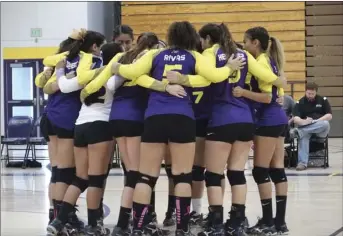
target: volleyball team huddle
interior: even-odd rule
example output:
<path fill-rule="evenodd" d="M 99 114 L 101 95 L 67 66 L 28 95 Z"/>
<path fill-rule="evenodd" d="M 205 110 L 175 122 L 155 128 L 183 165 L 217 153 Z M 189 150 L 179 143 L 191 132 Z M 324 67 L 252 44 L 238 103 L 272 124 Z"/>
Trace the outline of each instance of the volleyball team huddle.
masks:
<path fill-rule="evenodd" d="M 49 95 L 48 102 L 41 120 L 41 132 L 47 140 L 52 171 L 49 193 L 51 204 L 47 235 L 112 235 L 116 236 L 133 235 L 169 235 L 176 228 L 175 235 L 234 235 L 288 235 L 285 219 L 288 186 L 284 166 L 284 137 L 287 129 L 288 119 L 281 105 L 287 82 L 284 73 L 284 53 L 281 43 L 262 27 L 246 29 L 243 46 L 236 43 L 225 24 L 205 24 L 197 33 L 191 22 L 173 22 L 168 28 L 166 44 L 152 32 L 142 33 L 133 47 L 133 31 L 127 24 L 115 27 L 113 42 L 107 44 L 104 36 L 100 33 L 83 29 L 73 31 L 71 35 L 61 43 L 56 54 L 43 58 L 44 69 L 35 79 L 36 85 Z M 118 221 L 112 232 L 104 226 L 103 197 L 112 162 L 115 141 L 118 145 L 125 175 Z M 262 216 L 255 226 L 250 227 L 245 215 L 247 188 L 244 171 L 252 143 L 254 143 L 254 164 L 252 175 L 258 187 L 262 206 Z M 162 227 L 157 224 L 154 190 L 160 171 L 163 160 L 169 183 L 168 205 Z M 87 188 L 88 225 L 84 226 L 76 214 L 76 203 L 79 197 Z M 228 219 L 224 222 L 223 200 L 225 189 L 226 177 L 231 187 L 231 208 Z M 206 217 L 201 210 L 203 193 L 206 185 L 209 206 Z M 272 204 L 272 182 L 274 183 L 276 195 L 276 214 L 274 218 Z"/>

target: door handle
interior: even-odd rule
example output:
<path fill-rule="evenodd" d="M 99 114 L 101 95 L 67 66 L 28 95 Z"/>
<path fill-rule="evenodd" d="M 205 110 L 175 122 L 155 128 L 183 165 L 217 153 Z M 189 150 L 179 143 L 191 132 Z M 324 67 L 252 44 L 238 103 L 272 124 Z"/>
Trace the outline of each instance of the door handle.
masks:
<path fill-rule="evenodd" d="M 44 102 L 44 100 L 42 96 L 39 97 L 39 102 L 40 106 L 42 106 Z"/>

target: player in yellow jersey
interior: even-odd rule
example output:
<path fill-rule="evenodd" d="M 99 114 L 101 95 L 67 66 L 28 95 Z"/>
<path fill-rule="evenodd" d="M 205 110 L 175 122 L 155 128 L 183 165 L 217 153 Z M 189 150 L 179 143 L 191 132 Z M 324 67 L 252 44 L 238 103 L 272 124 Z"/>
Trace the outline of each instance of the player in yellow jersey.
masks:
<path fill-rule="evenodd" d="M 205 180 L 207 188 L 210 209 L 209 224 L 205 231 L 198 235 L 214 235 L 223 234 L 239 236 L 245 235 L 244 229 L 246 193 L 247 193 L 244 170 L 253 137 L 254 129 L 254 124 L 249 102 L 247 99 L 234 97 L 232 92 L 235 86 L 244 86 L 249 79 L 249 73 L 253 75 L 271 80 L 280 85 L 284 85 L 284 80 L 268 70 L 259 65 L 252 55 L 245 51 L 238 49 L 225 25 L 208 24 L 205 31 L 203 41 L 209 44 L 213 40 L 215 44 L 203 52 L 213 59 L 209 63 L 221 68 L 226 64 L 228 56 L 244 57 L 248 63 L 238 70 L 231 76 L 227 77 L 226 81 L 217 79 L 215 80 L 205 77 L 208 81 L 215 82 L 210 86 L 211 98 L 211 109 L 205 144 L 205 163 L 206 167 Z M 232 194 L 232 204 L 230 214 L 230 218 L 225 225 L 225 233 L 223 227 L 223 201 L 221 185 L 221 177 L 225 168 L 225 164 L 227 164 L 227 177 L 231 186 Z M 175 75 L 177 72 L 168 72 L 167 77 L 170 81 L 189 86 L 200 83 L 200 79 L 193 75 L 183 76 L 176 76 L 182 79 L 171 80 L 168 75 Z"/>
<path fill-rule="evenodd" d="M 51 168 L 51 178 L 49 188 L 49 198 L 51 199 L 52 205 L 49 212 L 49 223 L 55 218 L 57 211 L 56 197 L 55 189 L 57 177 L 57 167 L 58 161 L 57 150 L 58 146 L 56 133 L 53 128 L 51 122 L 48 117 L 48 114 L 50 111 L 51 106 L 53 106 L 54 95 L 49 95 L 48 99 L 47 104 L 44 109 L 40 124 L 40 128 L 43 136 L 46 140 L 48 145 L 48 150 Z M 44 67 L 44 71 L 36 76 L 35 81 L 35 85 L 40 88 L 43 89 L 46 84 L 50 78 L 56 76 L 54 67 Z M 61 42 L 58 49 L 57 54 L 66 52 L 70 50 L 78 39 L 79 30 L 74 30 L 68 37 L 67 39 Z M 75 211 L 72 215 L 71 221 L 76 219 Z"/>
<path fill-rule="evenodd" d="M 59 177 L 56 184 L 56 201 L 60 208 L 65 196 L 65 193 L 69 185 L 73 184 L 75 186 L 73 182 L 75 176 L 74 141 L 74 133 L 75 123 L 78 117 L 81 106 L 82 105 L 79 98 L 80 85 L 78 79 L 74 84 L 74 88 L 64 85 L 62 81 L 68 82 L 73 82 L 74 80 L 61 79 L 64 77 L 64 72 L 69 75 L 83 75 L 76 72 L 80 64 L 80 58 L 84 59 L 84 56 L 87 57 L 85 52 L 94 53 L 94 63 L 95 67 L 100 67 L 102 64 L 102 60 L 100 56 L 100 47 L 106 41 L 103 35 L 97 32 L 83 30 L 80 34 L 80 38 L 73 43 L 73 47 L 66 54 L 59 54 L 45 58 L 43 62 L 46 66 L 56 66 L 62 58 L 66 58 L 66 66 L 59 69 L 63 70 L 63 75 L 60 79 L 49 82 L 44 86 L 50 88 L 51 92 L 54 92 L 53 97 L 54 98 L 48 113 L 48 117 L 52 124 L 54 130 L 56 131 L 58 143 L 58 172 L 57 176 Z M 84 152 L 79 149 L 75 148 L 75 157 L 79 158 L 84 156 Z M 71 208 L 70 205 L 74 206 L 76 202 L 69 199 L 68 212 Z M 94 205 L 98 204 L 96 199 L 93 198 L 91 209 L 94 209 Z M 66 218 L 64 214 L 62 221 L 65 225 Z M 94 187 L 94 182 L 89 184 Z M 92 63 L 86 63 L 91 67 Z M 93 55 L 91 54 L 88 56 L 93 58 Z M 57 87 L 57 91 L 52 91 Z M 91 190 L 88 195 L 91 196 Z M 51 86 L 56 83 L 56 86 Z M 98 210 L 98 205 L 95 209 Z"/>
<path fill-rule="evenodd" d="M 177 225 L 176 235 L 191 235 L 189 228 L 189 220 L 191 196 L 192 168 L 194 158 L 195 144 L 195 123 L 192 103 L 190 96 L 191 90 L 184 98 L 172 97 L 168 94 L 152 91 L 151 90 L 147 109 L 145 113 L 144 131 L 142 138 L 140 168 L 140 179 L 135 188 L 133 210 L 134 208 L 134 228 L 133 235 L 139 235 L 157 229 L 154 225 L 146 224 L 148 215 L 147 215 L 150 193 L 156 183 L 160 168 L 161 160 L 167 143 L 171 153 L 172 163 L 172 170 L 175 188 Z M 133 80 L 145 74 L 149 74 L 157 80 L 161 81 L 169 70 L 176 70 L 186 74 L 199 74 L 214 80 L 222 81 L 226 79 L 232 72 L 243 64 L 241 58 L 234 59 L 230 58 L 229 61 L 236 65 L 231 68 L 231 64 L 218 69 L 199 53 L 195 51 L 197 34 L 193 26 L 188 22 L 175 22 L 169 27 L 168 34 L 168 48 L 161 50 L 151 50 L 133 64 L 127 65 L 113 64 L 113 71 L 126 78 Z"/>
<path fill-rule="evenodd" d="M 271 81 L 267 81 L 263 78 L 259 77 L 253 77 L 251 81 L 251 91 L 244 90 L 242 95 L 255 101 L 253 105 L 256 111 L 256 119 L 255 123 L 257 128 L 255 133 L 254 144 L 254 161 L 253 176 L 258 186 L 260 195 L 263 215 L 262 219 L 253 227 L 248 232 L 252 234 L 261 233 L 266 235 L 289 234 L 285 220 L 288 185 L 284 167 L 284 139 L 287 129 L 288 119 L 277 99 L 283 95 L 283 91 L 274 86 Z M 244 48 L 250 52 L 256 59 L 260 65 L 268 69 L 277 75 L 283 75 L 285 61 L 283 48 L 280 42 L 274 37 L 270 37 L 268 31 L 262 27 L 257 27 L 246 30 L 244 40 Z M 270 179 L 274 182 L 276 193 L 276 216 L 273 220 L 272 203 L 272 188 Z"/>

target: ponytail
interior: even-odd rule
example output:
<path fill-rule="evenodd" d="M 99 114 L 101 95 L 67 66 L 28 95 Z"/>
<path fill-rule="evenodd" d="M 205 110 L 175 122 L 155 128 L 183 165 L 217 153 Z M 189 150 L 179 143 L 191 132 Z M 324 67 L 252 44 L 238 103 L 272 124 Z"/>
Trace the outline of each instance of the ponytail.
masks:
<path fill-rule="evenodd" d="M 232 55 L 230 54 L 235 54 L 237 51 L 237 46 L 234 41 L 230 32 L 226 25 L 223 23 L 222 22 L 219 26 L 221 32 L 220 37 L 219 43 L 222 49 L 228 58 Z"/>
<path fill-rule="evenodd" d="M 68 53 L 67 59 L 70 60 L 74 59 L 79 54 L 82 44 L 87 33 L 87 30 L 82 28 L 78 30 L 74 29 L 73 30 L 73 31 L 69 36 L 68 38 L 75 40 L 74 41 L 70 46 L 69 55 Z"/>
<path fill-rule="evenodd" d="M 70 38 L 75 40 L 75 41 L 71 46 L 71 48 L 67 57 L 68 61 L 73 59 L 79 55 L 80 51 L 87 53 L 92 53 L 92 46 L 95 44 L 99 47 L 103 44 L 105 40 L 105 36 L 98 32 L 92 31 L 88 31 L 85 29 L 81 29 L 77 31 L 75 29 L 74 32 L 68 37 Z"/>
<path fill-rule="evenodd" d="M 138 42 L 136 46 L 127 52 L 120 58 L 118 62 L 122 64 L 130 64 L 136 59 L 138 55 L 144 51 L 144 50 L 153 48 L 154 46 L 159 44 L 159 41 L 157 36 L 153 33 L 145 33 L 141 35 Z"/>
<path fill-rule="evenodd" d="M 269 48 L 267 51 L 267 55 L 274 60 L 280 73 L 284 71 L 285 58 L 284 53 L 284 49 L 281 43 L 278 39 L 274 37 L 270 37 L 271 43 Z"/>

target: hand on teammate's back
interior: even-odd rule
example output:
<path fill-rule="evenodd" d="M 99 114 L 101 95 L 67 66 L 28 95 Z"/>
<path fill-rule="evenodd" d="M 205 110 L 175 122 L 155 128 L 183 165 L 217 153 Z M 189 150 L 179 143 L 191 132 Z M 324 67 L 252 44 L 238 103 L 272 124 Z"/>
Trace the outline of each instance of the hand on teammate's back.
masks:
<path fill-rule="evenodd" d="M 239 56 L 235 58 L 234 59 L 234 54 L 232 54 L 228 60 L 227 65 L 227 66 L 233 70 L 235 70 L 242 69 L 243 67 L 246 63 L 245 58 L 241 57 L 243 56 Z"/>
<path fill-rule="evenodd" d="M 167 80 L 171 83 L 175 84 L 179 84 L 180 76 L 181 74 L 179 72 L 175 71 L 167 71 L 166 74 Z"/>
<path fill-rule="evenodd" d="M 47 68 L 49 69 L 44 70 L 44 73 L 43 71 L 45 78 L 49 78 L 53 75 L 52 74 L 53 69 L 51 68 Z"/>
<path fill-rule="evenodd" d="M 176 85 L 169 85 L 169 83 L 166 87 L 166 92 L 167 92 L 171 95 L 181 98 L 185 97 L 186 95 L 187 97 L 187 94 L 185 90 L 182 86 L 178 85 L 174 84 Z"/>
<path fill-rule="evenodd" d="M 237 86 L 233 88 L 233 95 L 236 97 L 242 97 L 244 92 L 244 89 L 239 86 Z"/>

